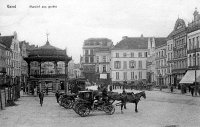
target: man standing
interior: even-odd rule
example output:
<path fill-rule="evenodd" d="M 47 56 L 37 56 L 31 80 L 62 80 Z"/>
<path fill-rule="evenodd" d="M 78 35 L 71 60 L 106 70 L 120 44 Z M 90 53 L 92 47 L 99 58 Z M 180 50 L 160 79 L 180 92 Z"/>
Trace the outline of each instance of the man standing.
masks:
<path fill-rule="evenodd" d="M 60 94 L 58 89 L 57 92 L 55 94 L 57 101 L 58 104 L 59 102 L 59 100 Z"/>
<path fill-rule="evenodd" d="M 41 107 L 43 103 L 44 93 L 41 91 L 40 91 L 39 95 L 40 103 Z"/>

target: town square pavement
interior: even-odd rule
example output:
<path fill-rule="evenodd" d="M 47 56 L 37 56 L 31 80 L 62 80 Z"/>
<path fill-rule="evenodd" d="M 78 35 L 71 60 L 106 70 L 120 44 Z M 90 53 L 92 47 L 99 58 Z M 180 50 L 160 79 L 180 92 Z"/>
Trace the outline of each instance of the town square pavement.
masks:
<path fill-rule="evenodd" d="M 42 108 L 39 104 L 39 98 L 31 96 L 23 96 L 16 102 L 17 106 L 8 107 L 4 110 L 0 111 L 0 127 L 200 127 L 200 97 L 193 97 L 189 95 L 173 94 L 165 92 L 157 91 L 146 91 L 146 99 L 141 98 L 138 107 L 139 112 L 137 113 L 134 112 L 135 104 L 127 104 L 127 108 L 122 115 L 119 107 L 115 107 L 116 109 L 114 115 L 107 115 L 106 113 L 99 111 L 91 112 L 88 117 L 81 117 L 75 113 L 72 109 L 66 109 L 58 105 L 54 96 L 45 96 Z M 113 90 L 115 91 L 122 92 L 121 90 Z M 136 93 L 140 91 L 132 91 Z"/>

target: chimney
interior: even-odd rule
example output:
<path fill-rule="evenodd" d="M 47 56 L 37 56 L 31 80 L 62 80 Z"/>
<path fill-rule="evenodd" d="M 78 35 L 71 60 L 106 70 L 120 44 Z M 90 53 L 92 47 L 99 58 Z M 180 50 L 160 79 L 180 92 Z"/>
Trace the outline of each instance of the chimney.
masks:
<path fill-rule="evenodd" d="M 143 34 L 141 34 L 141 38 L 143 38 Z"/>
<path fill-rule="evenodd" d="M 122 39 L 123 40 L 127 39 L 129 37 L 127 36 L 123 36 Z"/>

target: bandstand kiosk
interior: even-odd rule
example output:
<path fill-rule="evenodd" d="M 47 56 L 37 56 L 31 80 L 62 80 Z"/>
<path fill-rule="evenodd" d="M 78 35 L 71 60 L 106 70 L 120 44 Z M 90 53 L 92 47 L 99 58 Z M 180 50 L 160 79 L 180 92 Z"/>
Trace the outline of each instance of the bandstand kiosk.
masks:
<path fill-rule="evenodd" d="M 36 89 L 38 90 L 36 91 L 41 91 L 41 90 L 45 91 L 46 89 L 46 87 L 49 92 L 54 92 L 61 89 L 67 93 L 68 91 L 68 82 L 67 84 L 68 78 L 68 63 L 71 59 L 72 61 L 72 57 L 68 57 L 66 50 L 63 50 L 53 46 L 49 44 L 48 38 L 46 44 L 40 47 L 34 49 L 29 52 L 28 57 L 24 58 L 28 65 L 28 89 L 28 93 L 32 93 L 33 95 L 33 90 Z M 61 62 L 63 66 L 58 68 L 58 62 Z M 50 66 L 49 68 L 51 68 L 51 71 L 48 70 L 48 65 Z M 38 64 L 33 64 L 33 63 L 37 63 Z M 34 67 L 31 66 L 34 65 Z M 46 66 L 47 68 L 47 69 L 45 68 Z"/>

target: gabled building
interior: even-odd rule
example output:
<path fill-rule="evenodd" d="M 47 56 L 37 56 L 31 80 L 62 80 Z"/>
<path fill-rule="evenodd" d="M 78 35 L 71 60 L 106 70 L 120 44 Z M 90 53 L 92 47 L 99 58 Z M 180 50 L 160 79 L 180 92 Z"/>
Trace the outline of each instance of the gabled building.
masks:
<path fill-rule="evenodd" d="M 5 82 L 6 67 L 6 50 L 8 50 L 6 46 L 2 43 L 2 39 L 1 41 L 0 39 L 0 88 L 2 84 L 3 85 Z M 1 36 L 0 38 L 1 39 Z"/>
<path fill-rule="evenodd" d="M 184 20 L 179 18 L 176 21 L 174 28 L 174 29 L 171 34 L 173 41 L 173 53 L 174 57 L 173 58 L 173 66 L 172 73 L 174 80 L 175 81 L 173 83 L 176 87 L 180 81 L 185 74 L 187 70 L 187 28 Z"/>
<path fill-rule="evenodd" d="M 17 34 L 15 31 L 14 34 L 10 36 L 0 36 L 1 41 L 2 39 L 2 45 L 3 43 L 6 47 L 7 48 L 11 50 L 6 50 L 6 73 L 7 77 L 9 77 L 13 79 L 13 83 L 14 83 L 14 79 L 18 79 L 18 81 L 20 80 L 21 72 L 21 58 L 19 42 L 17 38 Z"/>
<path fill-rule="evenodd" d="M 146 63 L 148 55 L 148 38 L 146 37 L 140 36 L 142 37 L 130 37 L 124 36 L 121 41 L 114 46 L 111 50 L 111 71 L 112 83 L 123 83 L 125 82 L 130 83 L 137 80 L 142 80 L 147 78 L 147 72 Z"/>
<path fill-rule="evenodd" d="M 160 60 L 165 58 L 163 56 L 159 56 L 159 54 L 162 54 L 163 45 L 164 47 L 166 43 L 166 38 L 164 37 L 149 37 L 148 40 L 148 47 L 149 53 L 148 51 L 147 66 L 147 81 L 150 83 L 154 83 L 158 85 L 159 84 L 158 82 L 158 78 L 161 70 L 162 73 L 161 65 L 160 65 L 162 60 Z M 163 65 L 162 66 L 163 68 Z"/>

